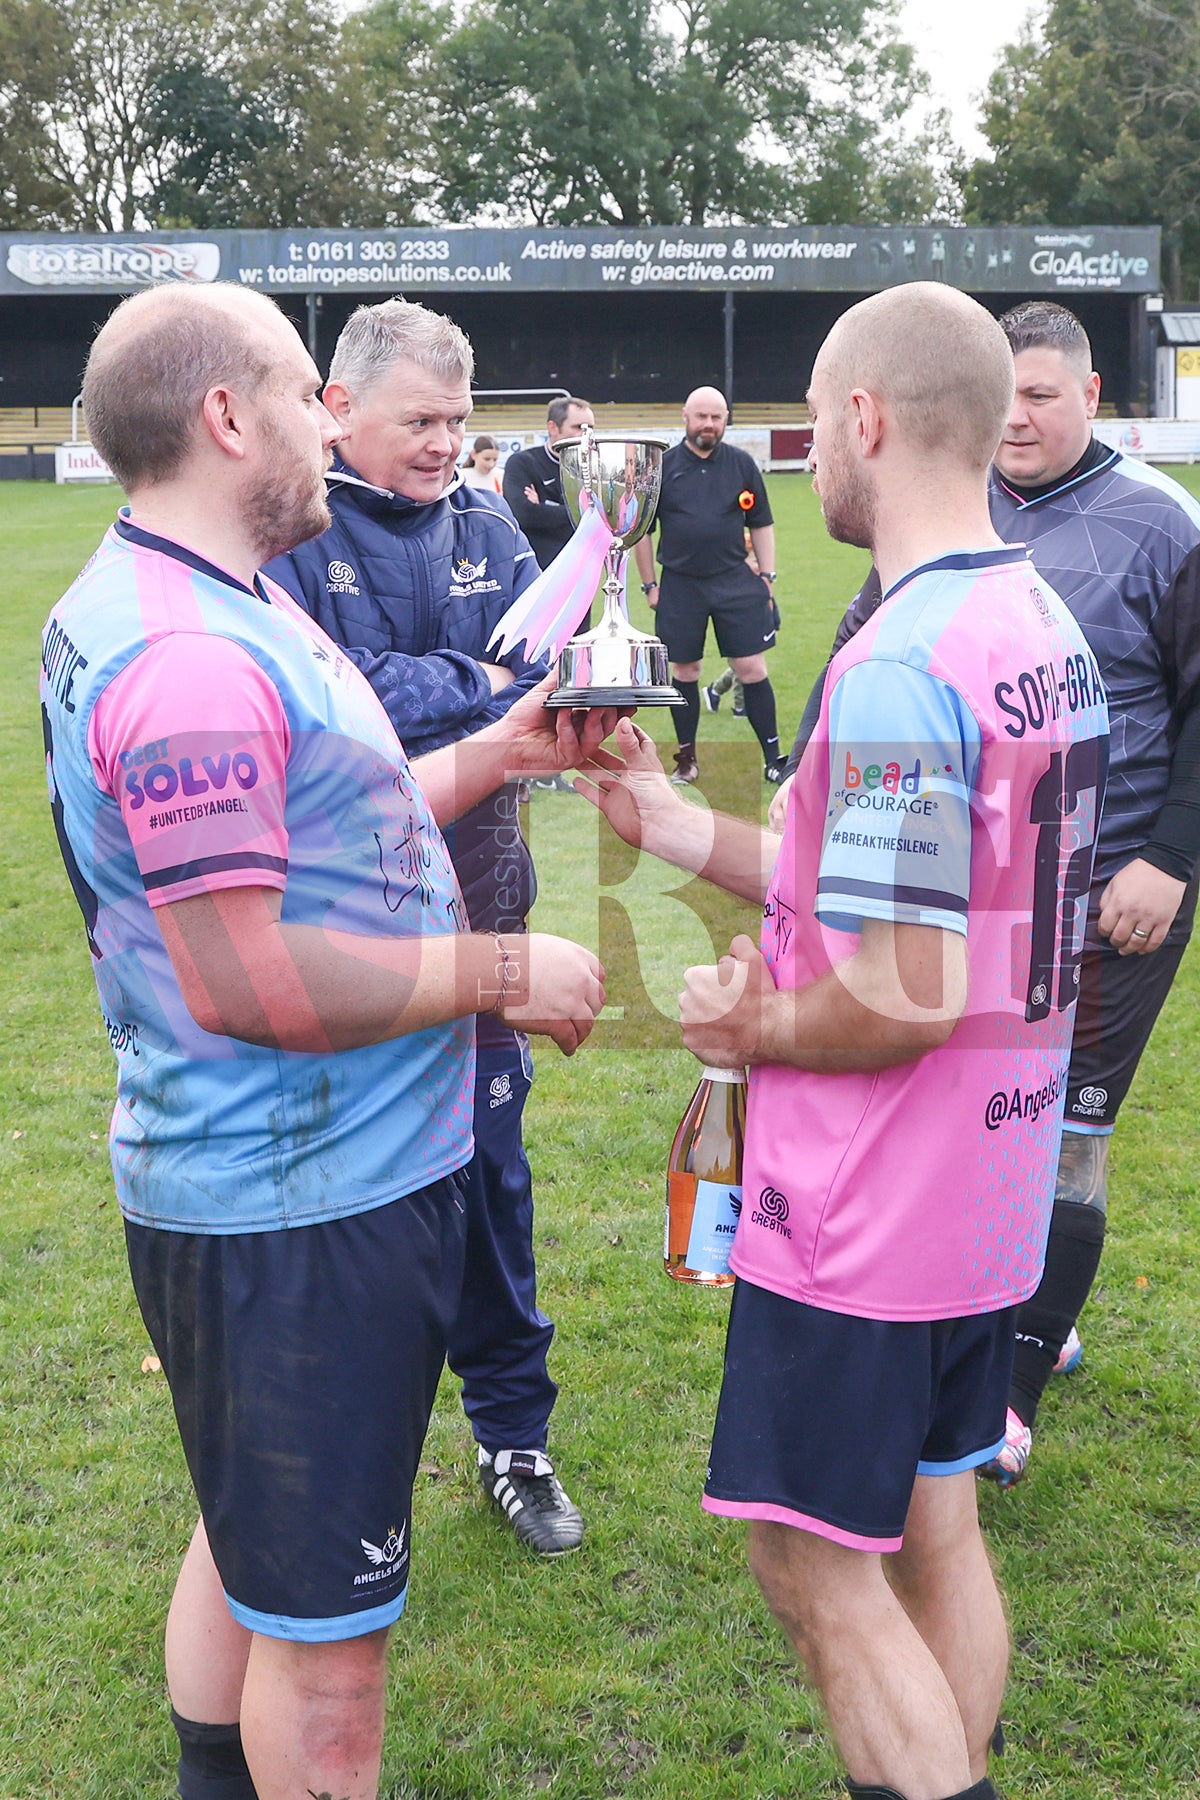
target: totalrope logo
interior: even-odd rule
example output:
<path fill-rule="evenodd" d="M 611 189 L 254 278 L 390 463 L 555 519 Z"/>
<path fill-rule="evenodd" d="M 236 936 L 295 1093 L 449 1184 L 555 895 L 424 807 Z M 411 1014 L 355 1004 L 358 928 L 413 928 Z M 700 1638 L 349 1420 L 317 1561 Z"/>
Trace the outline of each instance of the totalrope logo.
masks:
<path fill-rule="evenodd" d="M 1057 249 L 1068 248 L 1092 249 L 1095 241 L 1092 233 L 1067 232 L 1055 233 L 1035 232 L 1034 241 L 1037 246 Z"/>
<path fill-rule="evenodd" d="M 354 1586 L 364 1585 L 384 1580 L 395 1573 L 399 1564 L 403 1561 L 407 1524 L 398 1531 L 391 1527 L 382 1547 L 360 1537 L 360 1544 L 369 1562 L 374 1566 L 372 1571 L 359 1574 L 354 1579 Z"/>
<path fill-rule="evenodd" d="M 21 282 L 40 287 L 124 288 L 170 281 L 212 283 L 220 274 L 220 247 L 210 243 L 69 243 L 64 245 L 20 244 L 11 245 L 7 254 L 7 271 Z"/>
<path fill-rule="evenodd" d="M 327 574 L 327 591 L 333 593 L 343 593 L 357 596 L 360 592 L 357 575 L 353 567 L 341 559 L 329 562 Z"/>

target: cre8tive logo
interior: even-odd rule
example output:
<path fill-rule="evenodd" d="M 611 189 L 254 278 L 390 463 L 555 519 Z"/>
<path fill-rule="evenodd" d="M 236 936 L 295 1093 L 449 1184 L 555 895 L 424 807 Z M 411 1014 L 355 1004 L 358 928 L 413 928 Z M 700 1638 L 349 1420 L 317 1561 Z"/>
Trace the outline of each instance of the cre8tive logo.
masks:
<path fill-rule="evenodd" d="M 767 1185 L 760 1193 L 757 1204 L 751 1212 L 751 1223 L 790 1240 L 792 1233 L 790 1226 L 786 1223 L 790 1210 L 788 1198 L 776 1188 Z"/>
<path fill-rule="evenodd" d="M 1108 1091 L 1105 1087 L 1088 1085 L 1080 1089 L 1073 1112 L 1082 1112 L 1094 1115 L 1101 1115 L 1105 1111 L 1108 1101 Z"/>
<path fill-rule="evenodd" d="M 327 575 L 327 592 L 344 593 L 357 596 L 360 592 L 357 574 L 353 566 L 343 560 L 335 559 L 328 564 Z"/>

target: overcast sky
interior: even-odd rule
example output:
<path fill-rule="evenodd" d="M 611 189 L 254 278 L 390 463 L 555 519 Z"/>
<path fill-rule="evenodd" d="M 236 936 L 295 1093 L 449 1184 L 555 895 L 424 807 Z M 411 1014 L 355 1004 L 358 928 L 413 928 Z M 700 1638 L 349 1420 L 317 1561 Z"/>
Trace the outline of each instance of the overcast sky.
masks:
<path fill-rule="evenodd" d="M 970 154 L 987 154 L 987 146 L 976 130 L 980 95 L 1004 45 L 1015 41 L 1029 12 L 1043 9 L 1024 0 L 1012 5 L 983 6 L 979 0 L 900 0 L 899 12 L 902 35 L 914 45 L 933 85 L 933 98 L 949 110 L 955 137 Z"/>

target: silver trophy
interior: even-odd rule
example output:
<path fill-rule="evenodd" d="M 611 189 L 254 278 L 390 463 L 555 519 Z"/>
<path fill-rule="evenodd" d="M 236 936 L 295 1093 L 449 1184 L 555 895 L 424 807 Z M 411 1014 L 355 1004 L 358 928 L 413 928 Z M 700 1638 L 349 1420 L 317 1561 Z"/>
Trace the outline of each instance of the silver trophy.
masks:
<path fill-rule="evenodd" d="M 662 457 L 667 444 L 657 439 L 600 433 L 584 425 L 578 439 L 560 440 L 556 446 L 565 504 L 576 527 L 590 502 L 600 508 L 615 537 L 605 558 L 604 607 L 598 627 L 566 643 L 559 657 L 559 685 L 545 704 L 554 707 L 682 705 L 682 696 L 670 681 L 668 653 L 662 641 L 631 626 L 625 604 L 625 569 L 630 548 L 647 533 L 654 519 L 662 478 Z"/>

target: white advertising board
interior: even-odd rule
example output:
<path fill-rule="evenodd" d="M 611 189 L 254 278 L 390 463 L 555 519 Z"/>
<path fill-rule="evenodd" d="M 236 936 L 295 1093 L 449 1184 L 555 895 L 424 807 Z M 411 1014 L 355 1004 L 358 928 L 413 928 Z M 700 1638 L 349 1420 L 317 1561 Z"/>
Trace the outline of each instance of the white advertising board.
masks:
<path fill-rule="evenodd" d="M 57 484 L 76 482 L 113 482 L 115 478 L 105 462 L 91 444 L 83 441 L 73 441 L 55 447 L 55 478 Z"/>
<path fill-rule="evenodd" d="M 1153 462 L 1194 462 L 1200 459 L 1200 419 L 1095 419 L 1092 430 L 1098 439 L 1130 456 Z"/>

